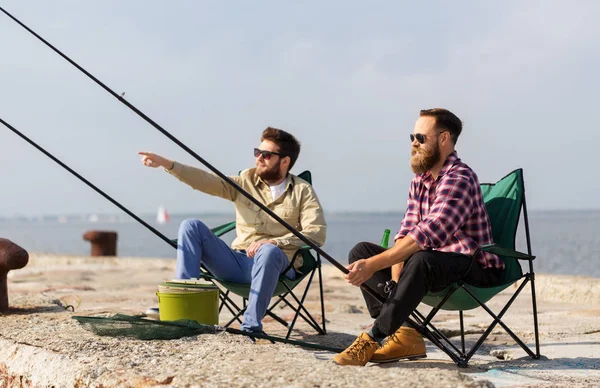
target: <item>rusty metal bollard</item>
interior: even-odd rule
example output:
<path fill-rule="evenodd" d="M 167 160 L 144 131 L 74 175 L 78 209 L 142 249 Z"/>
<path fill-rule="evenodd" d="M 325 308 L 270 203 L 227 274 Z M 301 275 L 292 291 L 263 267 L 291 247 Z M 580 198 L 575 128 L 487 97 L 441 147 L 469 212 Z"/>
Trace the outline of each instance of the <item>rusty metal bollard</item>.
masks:
<path fill-rule="evenodd" d="M 28 262 L 28 252 L 8 239 L 0 238 L 0 312 L 8 311 L 8 302 L 7 275 L 10 270 L 24 268 Z"/>
<path fill-rule="evenodd" d="M 92 230 L 87 232 L 83 235 L 83 239 L 91 242 L 91 256 L 116 256 L 117 248 L 117 232 L 111 231 L 98 231 Z"/>

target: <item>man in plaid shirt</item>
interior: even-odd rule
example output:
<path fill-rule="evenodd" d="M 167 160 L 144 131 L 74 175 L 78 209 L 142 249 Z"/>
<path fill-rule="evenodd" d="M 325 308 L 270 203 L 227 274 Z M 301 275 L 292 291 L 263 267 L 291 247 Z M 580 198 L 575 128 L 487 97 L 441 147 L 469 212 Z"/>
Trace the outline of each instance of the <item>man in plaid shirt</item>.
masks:
<path fill-rule="evenodd" d="M 477 176 L 458 156 L 455 150 L 455 144 L 462 130 L 462 121 L 449 110 L 437 108 L 421 111 L 410 139 L 412 143 L 411 166 L 415 176 L 411 183 L 406 211 L 392 248 L 386 249 L 368 242 L 359 243 L 350 251 L 347 281 L 355 287 L 365 283 L 385 297 L 387 301 L 382 305 L 370 295 L 362 291 L 371 316 L 375 319 L 373 327 L 359 336 L 351 346 L 334 358 L 334 362 L 343 365 L 364 365 L 368 362 L 390 362 L 402 359 L 411 359 L 427 356 L 423 339 L 416 330 L 403 324 L 429 291 L 439 291 L 461 279 L 474 286 L 488 286 L 496 283 L 504 266 L 503 262 L 495 255 L 480 251 L 478 246 L 493 243 L 490 221 L 487 214 Z"/>

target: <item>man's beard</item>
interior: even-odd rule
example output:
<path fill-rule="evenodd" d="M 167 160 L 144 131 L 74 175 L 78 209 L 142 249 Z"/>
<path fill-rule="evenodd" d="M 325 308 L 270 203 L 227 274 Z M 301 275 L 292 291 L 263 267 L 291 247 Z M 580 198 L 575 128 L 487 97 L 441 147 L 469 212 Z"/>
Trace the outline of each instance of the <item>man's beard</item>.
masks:
<path fill-rule="evenodd" d="M 439 162 L 441 158 L 441 154 L 439 148 L 439 146 L 436 142 L 435 148 L 431 151 L 420 147 L 412 149 L 413 154 L 410 161 L 412 170 L 416 174 L 421 174 L 425 173 L 435 166 Z"/>
<path fill-rule="evenodd" d="M 280 162 L 278 162 L 278 163 L 270 168 L 266 168 L 265 170 L 259 170 L 257 173 L 262 180 L 266 181 L 275 181 L 279 180 L 282 176 L 280 170 Z"/>

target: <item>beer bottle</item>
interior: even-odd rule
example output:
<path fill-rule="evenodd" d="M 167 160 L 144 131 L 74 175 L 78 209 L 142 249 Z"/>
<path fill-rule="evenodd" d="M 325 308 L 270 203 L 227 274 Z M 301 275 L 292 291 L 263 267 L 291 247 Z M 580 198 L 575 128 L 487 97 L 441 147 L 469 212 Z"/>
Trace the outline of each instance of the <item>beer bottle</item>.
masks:
<path fill-rule="evenodd" d="M 390 234 L 390 230 L 389 229 L 385 229 L 380 245 L 381 247 L 388 248 Z"/>

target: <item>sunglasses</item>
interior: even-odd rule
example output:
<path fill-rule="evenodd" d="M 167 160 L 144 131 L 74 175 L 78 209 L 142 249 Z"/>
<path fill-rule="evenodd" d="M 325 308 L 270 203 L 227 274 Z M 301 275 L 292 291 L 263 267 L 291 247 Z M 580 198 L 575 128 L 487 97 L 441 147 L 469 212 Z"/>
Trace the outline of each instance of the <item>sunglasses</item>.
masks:
<path fill-rule="evenodd" d="M 254 148 L 254 157 L 257 158 L 261 155 L 262 155 L 263 159 L 266 160 L 270 160 L 273 155 L 281 156 L 281 154 L 277 152 L 274 152 L 265 150 L 261 150 L 257 148 Z"/>
<path fill-rule="evenodd" d="M 416 139 L 420 144 L 424 144 L 426 140 L 426 135 L 419 133 L 415 134 L 410 134 L 410 136 L 411 144 Z M 436 134 L 439 136 L 442 133 L 447 131 L 442 131 Z"/>

